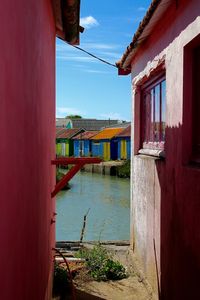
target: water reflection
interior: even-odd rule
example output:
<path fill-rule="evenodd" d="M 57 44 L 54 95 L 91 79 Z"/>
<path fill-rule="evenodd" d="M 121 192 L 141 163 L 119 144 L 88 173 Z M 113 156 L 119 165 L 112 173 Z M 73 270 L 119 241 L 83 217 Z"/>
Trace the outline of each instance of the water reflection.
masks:
<path fill-rule="evenodd" d="M 84 240 L 128 240 L 129 236 L 130 216 L 129 218 L 130 208 L 130 182 L 126 179 L 121 179 L 114 177 L 106 176 L 102 176 L 98 174 L 84 173 L 80 173 L 74 177 L 71 183 L 72 188 L 67 191 L 63 191 L 58 194 L 56 202 L 57 210 L 56 239 L 59 240 L 79 240 L 84 216 L 90 207 L 89 215 L 88 214 Z"/>

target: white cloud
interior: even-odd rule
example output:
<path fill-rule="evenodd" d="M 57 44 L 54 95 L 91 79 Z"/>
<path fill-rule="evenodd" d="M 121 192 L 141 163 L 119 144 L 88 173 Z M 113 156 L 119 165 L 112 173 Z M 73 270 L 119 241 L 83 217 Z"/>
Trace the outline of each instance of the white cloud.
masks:
<path fill-rule="evenodd" d="M 106 113 L 100 114 L 101 119 L 102 118 L 109 119 L 115 119 L 122 120 L 123 119 L 119 113 L 115 112 L 109 112 L 111 113 Z"/>
<path fill-rule="evenodd" d="M 99 43 L 83 42 L 85 43 L 81 43 L 81 48 L 88 50 L 107 50 L 107 51 L 116 49 L 121 47 L 120 45 L 116 44 Z M 58 44 L 57 42 L 56 47 L 56 52 L 59 53 L 64 53 L 68 52 L 73 53 L 78 50 L 76 49 L 75 49 L 67 44 Z"/>
<path fill-rule="evenodd" d="M 137 10 L 140 11 L 146 11 L 146 8 L 141 6 L 140 8 L 139 6 Z"/>
<path fill-rule="evenodd" d="M 92 27 L 98 26 L 99 24 L 97 20 L 93 17 L 91 16 L 86 16 L 88 17 L 80 18 L 80 25 L 87 29 L 91 28 Z"/>
<path fill-rule="evenodd" d="M 78 56 L 68 55 L 66 52 L 66 55 L 57 55 L 57 59 L 70 61 L 83 62 L 97 62 L 97 60 L 96 59 L 89 56 L 88 57 L 84 56 Z"/>
<path fill-rule="evenodd" d="M 100 61 L 89 55 L 79 51 L 79 50 L 65 44 L 57 43 L 56 48 L 56 57 L 58 61 L 66 61 L 74 63 L 79 63 L 84 65 L 87 64 L 102 64 Z M 119 48 L 121 47 L 117 44 L 101 43 L 84 42 L 86 43 L 81 44 L 81 48 L 82 48 L 100 58 L 104 59 L 104 60 L 114 64 L 116 60 L 119 60 L 121 56 L 121 53 L 119 53 Z"/>
<path fill-rule="evenodd" d="M 57 53 L 56 59 L 60 60 L 73 62 L 86 63 L 101 63 L 97 59 L 88 55 L 88 56 L 83 55 L 83 56 L 78 55 L 75 53 L 71 53 L 65 52 L 67 53 L 62 52 L 64 53 Z M 115 60 L 119 60 L 121 56 L 119 53 L 109 52 L 102 51 L 98 53 L 95 53 L 97 57 L 99 57 L 109 62 L 114 64 L 115 62 Z"/>
<path fill-rule="evenodd" d="M 121 53 L 113 52 L 103 51 L 102 50 L 101 55 L 108 57 L 110 57 L 112 59 L 117 59 L 121 58 L 122 54 Z"/>
<path fill-rule="evenodd" d="M 111 72 L 103 71 L 99 70 L 87 69 L 82 68 L 82 72 L 83 71 L 87 73 L 103 74 L 111 74 Z"/>
<path fill-rule="evenodd" d="M 97 43 L 82 43 L 81 46 L 82 48 L 87 49 L 91 49 L 106 50 L 112 50 L 120 47 L 119 45 L 113 44 Z"/>
<path fill-rule="evenodd" d="M 81 44 L 81 48 L 82 48 L 91 53 L 98 56 L 99 57 L 108 61 L 118 60 L 121 56 L 121 54 L 114 50 L 119 50 L 120 46 L 116 44 L 99 43 L 97 43 L 86 42 Z M 63 60 L 76 62 L 85 63 L 92 63 L 96 62 L 100 63 L 96 59 L 86 54 L 84 54 L 78 50 L 66 44 L 63 44 L 57 43 L 56 48 L 56 58 L 59 60 Z"/>
<path fill-rule="evenodd" d="M 81 115 L 81 116 L 85 115 L 85 113 L 75 108 L 69 107 L 57 107 L 56 110 L 56 117 L 59 117 L 57 118 L 61 117 L 61 118 L 66 116 L 69 115 Z"/>

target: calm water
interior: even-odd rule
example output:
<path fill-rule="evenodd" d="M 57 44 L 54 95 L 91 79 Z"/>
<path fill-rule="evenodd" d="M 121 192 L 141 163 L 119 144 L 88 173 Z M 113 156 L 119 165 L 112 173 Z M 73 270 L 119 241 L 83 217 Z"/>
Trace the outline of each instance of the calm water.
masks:
<path fill-rule="evenodd" d="M 121 179 L 114 177 L 106 176 L 102 176 L 98 174 L 84 173 L 80 173 L 71 180 L 71 189 L 67 191 L 61 191 L 57 196 L 56 204 L 57 208 L 57 214 L 56 237 L 57 240 L 79 240 L 83 222 L 83 217 L 90 208 L 87 218 L 84 240 L 128 240 L 130 232 L 129 233 L 130 219 L 129 215 L 130 209 L 130 182 L 126 179 Z"/>

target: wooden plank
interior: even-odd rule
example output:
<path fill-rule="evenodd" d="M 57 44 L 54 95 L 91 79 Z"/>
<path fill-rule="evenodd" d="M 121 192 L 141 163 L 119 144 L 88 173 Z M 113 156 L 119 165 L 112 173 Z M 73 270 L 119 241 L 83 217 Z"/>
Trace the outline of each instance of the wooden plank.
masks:
<path fill-rule="evenodd" d="M 87 261 L 83 258 L 68 257 L 65 257 L 68 262 L 84 262 Z M 55 257 L 56 262 L 64 262 L 64 258 L 62 257 Z"/>

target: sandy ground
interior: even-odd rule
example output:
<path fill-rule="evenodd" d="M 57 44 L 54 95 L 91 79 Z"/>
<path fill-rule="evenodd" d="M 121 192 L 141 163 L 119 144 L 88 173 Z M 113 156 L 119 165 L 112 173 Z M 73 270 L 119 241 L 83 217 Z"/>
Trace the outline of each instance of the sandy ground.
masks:
<path fill-rule="evenodd" d="M 79 289 L 95 296 L 99 297 L 100 299 L 117 300 L 148 300 L 153 299 L 151 294 L 149 292 L 145 287 L 142 282 L 139 282 L 136 276 L 130 276 L 129 278 L 118 281 L 100 282 L 93 282 L 95 281 L 84 283 L 86 284 L 79 285 L 78 288 Z"/>

